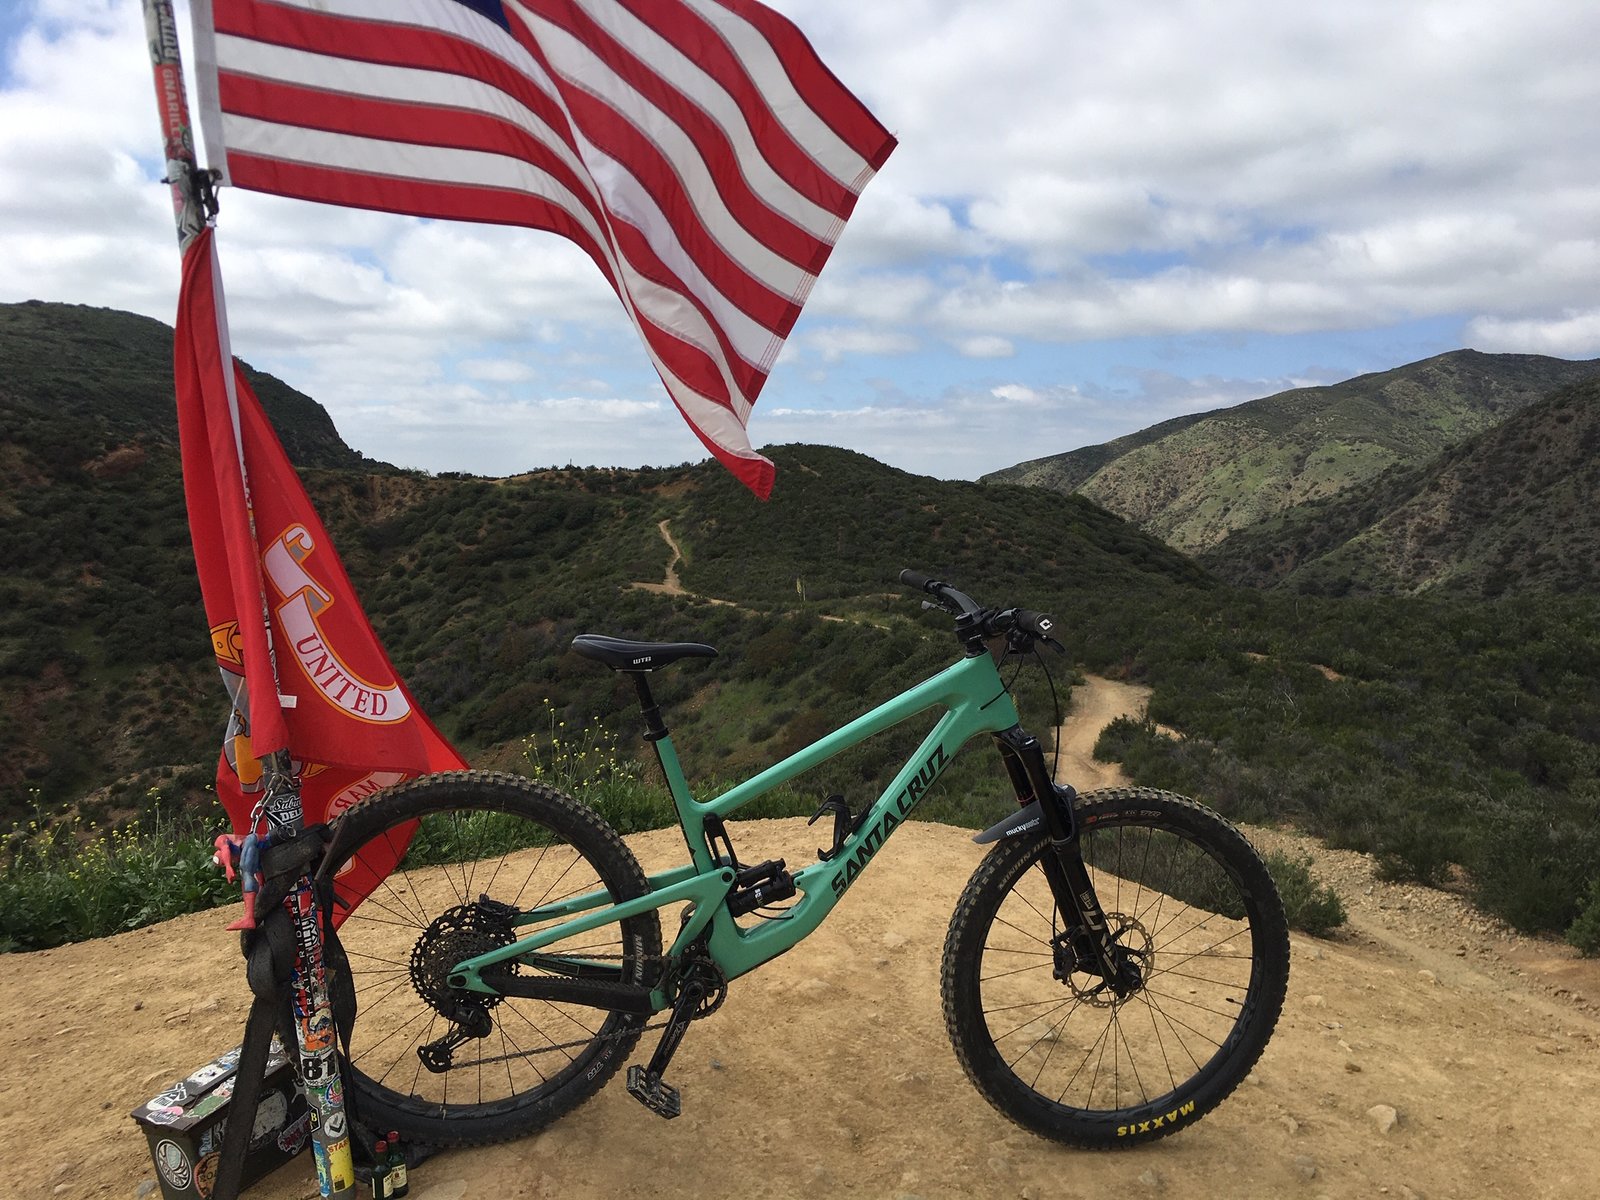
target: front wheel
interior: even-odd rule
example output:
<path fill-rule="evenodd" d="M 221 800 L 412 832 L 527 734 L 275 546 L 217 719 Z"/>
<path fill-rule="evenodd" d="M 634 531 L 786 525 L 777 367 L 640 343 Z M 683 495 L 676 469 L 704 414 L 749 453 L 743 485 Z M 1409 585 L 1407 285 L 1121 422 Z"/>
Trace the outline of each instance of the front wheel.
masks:
<path fill-rule="evenodd" d="M 1197 802 L 1149 788 L 1116 788 L 1080 796 L 1076 806 L 1080 849 L 1107 921 L 1124 984 L 1121 996 L 1096 972 L 1086 935 L 1058 907 L 1041 864 L 1051 845 L 1040 829 L 1000 841 L 980 865 L 960 897 L 945 944 L 941 980 L 944 1015 L 958 1058 L 973 1084 L 1003 1115 L 1045 1137 L 1089 1149 L 1130 1146 L 1161 1137 L 1195 1120 L 1229 1095 L 1257 1061 L 1276 1024 L 1285 996 L 1289 965 L 1287 923 L 1274 883 L 1255 851 L 1233 826 Z"/>

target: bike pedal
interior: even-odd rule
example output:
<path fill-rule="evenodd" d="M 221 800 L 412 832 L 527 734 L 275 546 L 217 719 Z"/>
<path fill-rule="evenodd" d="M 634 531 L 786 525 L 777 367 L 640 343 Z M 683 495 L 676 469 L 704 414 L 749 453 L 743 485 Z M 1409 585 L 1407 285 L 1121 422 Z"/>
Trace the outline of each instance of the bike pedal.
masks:
<path fill-rule="evenodd" d="M 679 1091 L 656 1076 L 653 1080 L 642 1065 L 633 1065 L 628 1068 L 626 1085 L 628 1091 L 646 1107 L 665 1119 L 671 1119 L 681 1115 L 681 1099 Z"/>

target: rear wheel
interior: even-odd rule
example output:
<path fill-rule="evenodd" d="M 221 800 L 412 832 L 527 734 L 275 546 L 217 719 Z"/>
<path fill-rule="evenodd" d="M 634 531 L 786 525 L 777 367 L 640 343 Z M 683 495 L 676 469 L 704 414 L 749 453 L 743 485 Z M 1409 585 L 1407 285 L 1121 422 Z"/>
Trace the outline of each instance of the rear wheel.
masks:
<path fill-rule="evenodd" d="M 1091 1148 L 1129 1146 L 1161 1137 L 1197 1119 L 1229 1094 L 1256 1063 L 1280 1015 L 1287 984 L 1289 953 L 1286 920 L 1275 886 L 1255 851 L 1232 825 L 1194 801 L 1151 789 L 1123 787 L 1079 797 L 1080 847 L 1110 929 L 1120 972 L 1134 984 L 1120 997 L 1095 970 L 1087 936 L 1058 908 L 1040 862 L 1051 846 L 1040 830 L 1002 840 L 979 866 L 959 901 L 946 941 L 941 980 L 945 1019 L 959 1059 L 972 1082 L 995 1107 L 1019 1124 L 1054 1140 Z"/>
<path fill-rule="evenodd" d="M 352 849 L 336 863 L 335 892 L 349 892 L 368 861 L 389 861 L 404 847 L 404 857 L 339 927 L 358 1004 L 346 1070 L 357 1118 L 370 1127 L 436 1146 L 474 1144 L 522 1136 L 561 1116 L 594 1094 L 630 1055 L 645 1018 L 574 1004 L 477 994 L 450 988 L 445 978 L 457 962 L 539 931 L 539 924 L 512 925 L 508 914 L 599 890 L 618 901 L 644 894 L 649 887 L 634 857 L 603 818 L 566 795 L 520 777 L 486 772 L 459 772 L 425 777 L 373 796 L 340 816 L 338 844 Z M 546 951 L 617 965 L 624 983 L 645 983 L 661 952 L 659 920 L 649 912 L 554 943 Z M 488 968 L 483 975 L 526 973 L 533 968 L 512 963 Z"/>

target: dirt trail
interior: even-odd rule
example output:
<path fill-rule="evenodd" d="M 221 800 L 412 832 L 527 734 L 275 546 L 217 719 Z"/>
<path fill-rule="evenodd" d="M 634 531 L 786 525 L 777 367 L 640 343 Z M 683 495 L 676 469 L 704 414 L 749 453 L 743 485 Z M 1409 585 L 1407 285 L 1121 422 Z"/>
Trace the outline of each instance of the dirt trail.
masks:
<path fill-rule="evenodd" d="M 1067 722 L 1060 727 L 1058 735 L 1061 754 L 1061 770 L 1057 778 L 1070 783 L 1081 792 L 1129 783 L 1119 763 L 1102 763 L 1093 757 L 1093 748 L 1104 727 L 1119 716 L 1143 717 L 1151 693 L 1150 688 L 1090 675 L 1071 690 L 1072 709 Z"/>
<path fill-rule="evenodd" d="M 673 536 L 667 519 L 662 519 L 657 525 L 663 539 L 671 551 L 671 556 L 666 567 L 663 581 L 659 583 L 637 582 L 631 585 L 636 588 L 660 594 L 679 595 L 688 594 L 682 586 L 676 568 L 682 557 L 681 547 Z"/>
<path fill-rule="evenodd" d="M 684 1116 L 667 1123 L 639 1108 L 616 1080 L 587 1106 L 540 1134 L 512 1144 L 439 1156 L 413 1173 L 412 1200 L 785 1196 L 1080 1198 L 1113 1194 L 1257 1198 L 1451 1197 L 1574 1200 L 1594 1195 L 1600 1155 L 1589 1112 L 1600 1085 L 1600 968 L 1553 942 L 1514 938 L 1449 895 L 1375 881 L 1369 860 L 1275 830 L 1250 829 L 1256 842 L 1313 855 L 1315 873 L 1337 885 L 1351 909 L 1350 929 L 1329 941 L 1294 936 L 1291 990 L 1278 1032 L 1257 1069 L 1232 1099 L 1191 1129 L 1131 1155 L 1076 1153 L 1039 1140 L 996 1115 L 966 1082 L 945 1039 L 938 998 L 938 963 L 947 918 L 980 853 L 965 830 L 911 822 L 875 860 L 828 923 L 801 947 L 734 986 L 722 1011 L 692 1027 L 671 1071 L 684 1096 Z M 1 1143 L 10 1150 L 0 1197 L 137 1197 L 155 1175 L 129 1109 L 237 1040 L 248 1005 L 227 908 L 94 942 L 0 960 Z M 795 820 L 734 824 L 742 857 L 811 861 L 816 831 Z M 310 1200 L 316 1187 L 305 1156 L 246 1193 L 254 1200 Z M 1089 738 L 1118 691 L 1093 683 L 1078 699 L 1070 740 Z M 680 834 L 663 830 L 629 840 L 648 869 L 682 857 Z M 1386 1104 L 1397 1122 L 1384 1133 L 1370 1111 Z"/>

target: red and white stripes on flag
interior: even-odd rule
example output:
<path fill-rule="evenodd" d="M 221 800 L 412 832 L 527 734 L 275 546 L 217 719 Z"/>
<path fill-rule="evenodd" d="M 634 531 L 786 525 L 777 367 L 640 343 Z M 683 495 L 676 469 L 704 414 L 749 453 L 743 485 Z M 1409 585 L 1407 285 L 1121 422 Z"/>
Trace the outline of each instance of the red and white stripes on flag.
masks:
<path fill-rule="evenodd" d="M 210 164 L 236 186 L 330 203 L 432 217 L 528 226 L 560 233 L 583 247 L 613 285 L 676 405 L 708 449 L 759 495 L 771 491 L 773 465 L 752 449 L 745 431 L 752 405 L 861 192 L 894 147 L 894 139 L 834 77 L 791 22 L 751 0 L 194 0 L 203 128 Z"/>

